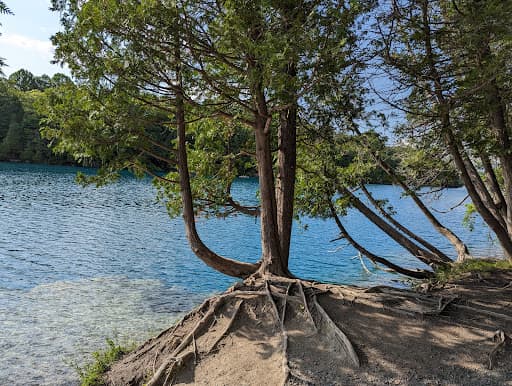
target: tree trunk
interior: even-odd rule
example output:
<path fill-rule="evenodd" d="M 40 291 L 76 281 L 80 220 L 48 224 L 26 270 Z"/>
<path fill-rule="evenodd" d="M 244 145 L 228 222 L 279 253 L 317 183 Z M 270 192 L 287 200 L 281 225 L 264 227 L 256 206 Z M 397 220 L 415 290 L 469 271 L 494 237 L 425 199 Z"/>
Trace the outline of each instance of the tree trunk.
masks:
<path fill-rule="evenodd" d="M 346 188 L 341 188 L 341 193 L 349 198 L 354 207 L 358 210 L 377 226 L 390 237 L 421 261 L 428 265 L 431 265 L 435 267 L 445 266 L 449 264 L 449 262 L 444 261 L 439 257 L 417 245 L 386 222 L 369 208 L 356 196 Z"/>
<path fill-rule="evenodd" d="M 506 205 L 506 212 L 505 219 L 507 231 L 511 239 L 512 237 L 512 142 L 510 138 L 511 134 L 507 127 L 505 115 L 505 110 L 498 86 L 494 82 L 492 82 L 490 87 L 491 125 L 496 136 L 500 149 L 500 154 L 498 155 L 501 165 L 503 180 L 503 193 Z"/>
<path fill-rule="evenodd" d="M 360 185 L 363 192 L 375 208 L 380 212 L 382 216 L 386 219 L 394 226 L 403 233 L 422 245 L 436 255 L 443 261 L 450 262 L 451 260 L 449 257 L 437 248 L 404 226 L 396 220 L 387 212 L 381 207 L 372 195 L 367 189 L 364 185 Z"/>
<path fill-rule="evenodd" d="M 480 158 L 482 162 L 485 172 L 488 188 L 492 196 L 496 206 L 499 210 L 503 218 L 507 215 L 507 205 L 505 199 L 503 195 L 496 175 L 491 160 L 487 154 L 480 154 Z"/>
<path fill-rule="evenodd" d="M 207 247 L 202 241 L 197 232 L 195 221 L 192 192 L 191 190 L 186 145 L 186 128 L 183 95 L 181 90 L 176 93 L 176 113 L 178 144 L 178 168 L 184 221 L 186 230 L 186 235 L 192 250 L 205 264 L 218 271 L 227 275 L 240 278 L 244 278 L 250 276 L 258 270 L 260 264 L 253 264 L 241 262 L 223 257 L 216 254 Z M 181 78 L 179 67 L 177 71 L 178 77 L 178 82 L 181 88 Z"/>
<path fill-rule="evenodd" d="M 398 273 L 411 277 L 419 279 L 424 279 L 432 277 L 434 275 L 433 272 L 421 270 L 410 270 L 399 266 L 386 259 L 374 254 L 355 241 L 350 235 L 346 229 L 343 225 L 339 217 L 336 212 L 331 200 L 329 198 L 329 206 L 331 214 L 335 221 L 340 231 L 341 236 L 345 239 L 357 250 L 368 258 L 375 263 L 380 263 Z"/>
<path fill-rule="evenodd" d="M 280 253 L 286 268 L 288 265 L 294 209 L 294 195 L 296 172 L 296 121 L 297 109 L 295 104 L 288 109 L 280 113 L 280 121 L 278 137 L 278 143 L 279 147 L 278 154 L 278 172 L 276 188 L 278 229 L 280 240 Z"/>
<path fill-rule="evenodd" d="M 280 253 L 280 243 L 277 219 L 277 207 L 276 202 L 273 169 L 269 130 L 267 130 L 269 124 L 265 118 L 258 116 L 256 118 L 255 136 L 256 142 L 256 154 L 258 166 L 258 171 L 261 205 L 260 215 L 261 227 L 262 258 L 259 272 L 264 275 L 271 274 L 281 276 L 288 276 L 287 267 L 284 262 Z"/>
<path fill-rule="evenodd" d="M 375 155 L 377 161 L 380 167 L 391 177 L 393 181 L 399 185 L 412 200 L 438 232 L 444 236 L 454 247 L 457 253 L 457 261 L 462 261 L 471 256 L 470 255 L 466 245 L 463 242 L 456 234 L 439 222 L 414 191 L 407 186 L 400 176 L 397 175 L 392 168 L 377 155 Z"/>

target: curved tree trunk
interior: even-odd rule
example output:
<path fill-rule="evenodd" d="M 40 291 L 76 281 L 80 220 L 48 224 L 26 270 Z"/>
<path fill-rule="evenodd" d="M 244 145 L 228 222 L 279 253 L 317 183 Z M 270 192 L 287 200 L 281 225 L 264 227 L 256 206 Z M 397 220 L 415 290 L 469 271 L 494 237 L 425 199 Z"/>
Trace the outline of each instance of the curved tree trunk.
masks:
<path fill-rule="evenodd" d="M 218 255 L 209 249 L 202 241 L 197 232 L 195 221 L 192 192 L 191 190 L 186 145 L 186 128 L 183 97 L 182 91 L 178 91 L 176 97 L 176 112 L 178 143 L 178 166 L 183 213 L 183 217 L 185 225 L 187 238 L 192 250 L 205 264 L 218 271 L 227 275 L 240 278 L 244 278 L 250 276 L 258 270 L 260 264 L 253 264 L 241 262 L 223 257 Z M 181 86 L 180 72 L 178 68 L 178 82 Z"/>

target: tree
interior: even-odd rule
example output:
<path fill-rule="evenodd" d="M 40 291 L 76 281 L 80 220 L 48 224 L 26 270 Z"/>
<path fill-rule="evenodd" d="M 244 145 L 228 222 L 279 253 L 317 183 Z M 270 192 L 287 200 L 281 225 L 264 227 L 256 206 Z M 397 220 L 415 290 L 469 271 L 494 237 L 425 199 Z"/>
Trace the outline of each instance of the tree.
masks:
<path fill-rule="evenodd" d="M 68 63 L 76 78 L 88 85 L 90 93 L 100 100 L 130 98 L 168 113 L 178 139 L 172 143 L 158 143 L 144 133 L 135 133 L 135 141 L 153 149 L 167 149 L 166 158 L 170 167 L 164 180 L 158 179 L 164 193 L 172 203 L 180 198 L 189 241 L 193 250 L 206 264 L 228 275 L 246 277 L 253 274 L 289 276 L 288 259 L 293 213 L 295 179 L 297 112 L 300 99 L 325 86 L 328 72 L 344 77 L 343 68 L 350 64 L 342 58 L 347 57 L 353 40 L 352 26 L 364 7 L 353 4 L 349 8 L 342 3 L 297 1 L 282 2 L 262 1 L 253 2 L 237 1 L 220 4 L 209 2 L 182 2 L 170 5 L 150 1 L 117 3 L 105 1 L 90 1 L 82 5 L 71 2 L 61 9 L 65 31 L 56 35 L 57 56 Z M 211 122 L 222 117 L 237 131 L 239 126 L 252 130 L 254 150 L 244 152 L 255 156 L 259 180 L 262 256 L 258 264 L 242 263 L 219 256 L 205 246 L 195 229 L 194 214 L 198 211 L 218 210 L 219 203 L 231 202 L 229 188 L 234 177 L 233 165 L 219 164 L 232 172 L 207 176 L 218 195 L 214 200 L 199 189 L 200 175 L 190 172 L 189 154 L 194 145 L 187 136 L 194 130 L 205 130 L 212 125 L 219 131 L 219 125 Z M 76 138 L 64 130 L 54 134 L 68 150 L 80 155 Z M 149 169 L 144 163 L 118 165 L 140 170 Z M 91 128 L 93 133 L 104 129 L 104 121 Z M 223 159 L 231 158 L 231 154 L 223 154 Z M 235 204 L 230 208 L 243 207 Z"/>
<path fill-rule="evenodd" d="M 8 8 L 4 1 L 0 1 L 0 14 L 3 14 L 12 15 L 12 11 Z M 3 58 L 0 58 L 0 75 L 3 75 L 3 73 L 1 69 L 4 65 L 5 67 L 5 63 Z M 1 22 L 0 25 L 1 27 Z M 0 35 L 1 37 L 1 33 Z"/>
<path fill-rule="evenodd" d="M 14 87 L 20 91 L 25 91 L 38 90 L 42 91 L 52 86 L 53 85 L 52 80 L 48 75 L 44 74 L 41 76 L 35 76 L 29 71 L 24 69 L 20 69 L 10 75 L 8 79 Z M 57 76 L 57 81 L 65 81 L 65 78 Z"/>
<path fill-rule="evenodd" d="M 42 138 L 39 131 L 40 127 L 40 120 L 44 116 L 37 111 L 38 106 L 44 104 L 45 96 L 41 90 L 20 91 L 8 80 L 2 79 L 0 82 L 0 160 L 6 160 L 47 163 L 72 163 L 73 161 L 68 157 L 58 157 L 54 156 L 48 147 L 48 142 Z"/>
<path fill-rule="evenodd" d="M 511 5 L 496 1 L 484 2 L 477 1 L 451 2 L 415 0 L 401 2 L 395 1 L 378 16 L 379 38 L 377 45 L 381 59 L 404 98 L 391 103 L 407 113 L 409 124 L 404 133 L 417 143 L 434 139 L 446 149 L 457 168 L 475 208 L 496 235 L 507 257 L 512 258 L 512 236 L 510 204 L 512 183 L 511 133 L 509 118 L 510 94 L 507 90 L 510 77 L 510 26 L 508 21 L 512 12 Z"/>

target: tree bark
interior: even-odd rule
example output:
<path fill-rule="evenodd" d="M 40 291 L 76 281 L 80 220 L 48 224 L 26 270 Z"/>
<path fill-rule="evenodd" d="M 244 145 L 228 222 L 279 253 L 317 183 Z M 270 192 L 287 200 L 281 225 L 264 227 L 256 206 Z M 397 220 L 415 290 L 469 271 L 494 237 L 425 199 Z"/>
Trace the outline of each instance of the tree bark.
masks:
<path fill-rule="evenodd" d="M 501 189 L 491 161 L 487 154 L 480 154 L 480 158 L 482 162 L 485 172 L 488 188 L 492 196 L 496 206 L 499 210 L 503 218 L 507 215 L 507 205 Z"/>
<path fill-rule="evenodd" d="M 257 116 L 255 129 L 256 149 L 261 205 L 260 213 L 261 229 L 262 257 L 260 271 L 261 274 L 272 274 L 280 276 L 288 276 L 287 267 L 284 263 L 281 256 L 280 251 L 281 246 L 279 236 L 277 218 L 277 208 L 275 194 L 273 167 L 269 131 L 265 129 L 270 125 L 265 118 L 261 116 Z"/>
<path fill-rule="evenodd" d="M 290 108 L 280 113 L 280 121 L 278 137 L 278 143 L 279 147 L 278 154 L 278 172 L 276 188 L 278 228 L 280 241 L 280 254 L 286 267 L 288 266 L 292 227 L 293 223 L 295 183 L 296 173 L 296 124 L 297 108 L 295 103 Z"/>
<path fill-rule="evenodd" d="M 505 219 L 507 231 L 511 239 L 512 237 L 512 147 L 511 134 L 507 127 L 505 110 L 502 99 L 500 95 L 500 91 L 494 80 L 490 87 L 491 125 L 496 136 L 500 149 L 500 153 L 498 156 L 501 165 L 503 180 L 503 194 L 506 205 L 506 212 Z"/>

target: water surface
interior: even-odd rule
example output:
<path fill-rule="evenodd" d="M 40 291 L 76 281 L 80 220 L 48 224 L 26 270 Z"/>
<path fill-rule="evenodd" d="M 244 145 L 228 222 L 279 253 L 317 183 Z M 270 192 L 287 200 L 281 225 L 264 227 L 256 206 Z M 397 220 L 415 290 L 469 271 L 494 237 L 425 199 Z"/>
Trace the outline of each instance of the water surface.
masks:
<path fill-rule="evenodd" d="M 87 354 L 104 346 L 105 338 L 116 338 L 120 341 L 140 341 L 168 326 L 179 316 L 210 294 L 224 290 L 234 280 L 208 268 L 188 250 L 181 219 L 169 219 L 164 207 L 155 200 L 155 191 L 149 180 L 138 180 L 125 175 L 118 183 L 98 189 L 92 187 L 82 188 L 73 182 L 79 168 L 0 163 L 0 384 L 46 385 L 68 385 L 78 382 L 71 363 L 82 363 Z M 396 275 L 377 271 L 369 264 L 371 275 L 364 271 L 355 251 L 342 243 L 329 243 L 338 234 L 335 224 L 328 220 L 304 218 L 294 228 L 291 252 L 291 269 L 296 275 L 320 281 L 365 285 L 399 279 Z M 198 219 L 198 229 L 207 245 L 220 254 L 247 261 L 256 261 L 260 253 L 259 224 L 253 217 L 238 216 L 226 219 Z M 343 221 L 354 237 L 372 251 L 407 266 L 418 266 L 403 250 L 357 213 L 351 211 Z M 398 213 L 397 218 L 453 256 L 451 246 L 440 237 L 420 214 L 410 199 L 402 197 L 400 189 L 393 186 L 372 185 L 368 187 L 379 198 L 389 197 Z M 459 234 L 476 255 L 487 256 L 499 253 L 487 230 L 478 218 L 472 233 L 460 225 L 465 208 L 461 206 L 448 213 L 438 215 L 441 221 Z M 450 208 L 466 196 L 465 189 L 446 190 L 441 200 L 426 197 L 428 204 L 439 210 Z M 241 179 L 233 186 L 236 198 L 248 203 L 255 203 L 257 185 L 254 179 Z"/>

